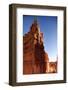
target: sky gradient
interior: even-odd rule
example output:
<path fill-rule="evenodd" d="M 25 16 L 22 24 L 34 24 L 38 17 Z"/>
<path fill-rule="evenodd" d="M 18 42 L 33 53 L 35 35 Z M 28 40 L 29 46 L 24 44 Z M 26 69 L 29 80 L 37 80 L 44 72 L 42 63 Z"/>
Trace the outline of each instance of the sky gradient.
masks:
<path fill-rule="evenodd" d="M 37 17 L 37 21 L 39 25 L 41 33 L 42 31 L 43 33 L 44 46 L 46 53 L 47 51 L 50 61 L 51 61 L 55 60 L 57 56 L 57 17 L 55 16 L 36 16 Z M 26 15 L 24 15 L 23 18 L 23 34 L 27 33 L 30 29 L 30 27 L 32 24 L 34 20 L 35 16 Z"/>

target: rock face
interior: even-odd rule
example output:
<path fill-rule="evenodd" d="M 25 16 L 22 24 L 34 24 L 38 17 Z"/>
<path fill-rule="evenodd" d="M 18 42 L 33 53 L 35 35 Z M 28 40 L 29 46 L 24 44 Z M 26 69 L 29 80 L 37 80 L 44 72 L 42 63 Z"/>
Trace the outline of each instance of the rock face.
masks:
<path fill-rule="evenodd" d="M 57 68 L 56 68 L 57 66 L 57 62 L 50 62 L 49 65 L 50 69 L 49 67 L 49 73 L 53 73 L 57 72 Z"/>
<path fill-rule="evenodd" d="M 40 32 L 40 30 L 39 26 L 36 19 L 31 26 L 29 32 L 23 36 L 23 74 L 36 74 L 47 73 L 48 71 L 49 59 L 48 54 L 44 51 L 43 38 L 43 34 L 44 33 Z"/>

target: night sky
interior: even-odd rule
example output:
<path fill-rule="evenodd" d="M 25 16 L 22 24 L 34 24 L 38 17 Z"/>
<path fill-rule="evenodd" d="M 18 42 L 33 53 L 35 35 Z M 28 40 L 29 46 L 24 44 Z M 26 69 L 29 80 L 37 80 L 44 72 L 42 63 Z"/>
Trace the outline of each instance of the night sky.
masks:
<path fill-rule="evenodd" d="M 45 51 L 48 53 L 49 59 L 54 59 L 53 60 L 54 61 L 56 59 L 57 55 L 57 16 L 33 16 L 27 15 L 23 15 L 23 34 L 27 33 L 30 29 L 30 25 L 31 26 L 33 22 L 35 17 L 37 18 L 37 21 L 39 25 L 41 33 L 42 31 L 43 33 L 44 45 Z M 51 60 L 51 61 L 52 61 L 52 60 Z"/>

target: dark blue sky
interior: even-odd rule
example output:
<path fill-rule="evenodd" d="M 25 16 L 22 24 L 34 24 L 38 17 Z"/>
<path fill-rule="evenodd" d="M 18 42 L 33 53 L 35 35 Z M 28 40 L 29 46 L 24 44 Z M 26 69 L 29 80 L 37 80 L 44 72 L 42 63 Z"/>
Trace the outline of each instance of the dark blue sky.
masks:
<path fill-rule="evenodd" d="M 45 50 L 48 54 L 50 59 L 51 58 L 56 58 L 57 56 L 57 17 L 55 16 L 36 16 L 38 24 L 39 24 L 40 30 L 42 33 L 43 31 L 44 40 L 44 44 Z M 23 34 L 27 33 L 29 31 L 30 27 L 32 24 L 34 20 L 35 16 L 25 15 L 23 17 Z"/>

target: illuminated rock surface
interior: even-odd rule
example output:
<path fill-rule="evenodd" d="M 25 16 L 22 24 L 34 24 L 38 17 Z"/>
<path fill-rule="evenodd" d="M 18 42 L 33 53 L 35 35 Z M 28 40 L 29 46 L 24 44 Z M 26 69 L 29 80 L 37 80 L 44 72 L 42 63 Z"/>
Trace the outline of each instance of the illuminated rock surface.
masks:
<path fill-rule="evenodd" d="M 54 64 L 57 62 L 52 63 L 54 62 L 49 63 L 49 58 L 47 53 L 45 52 L 43 42 L 44 44 L 43 34 L 44 33 L 40 32 L 40 30 L 39 26 L 37 22 L 37 20 L 35 20 L 31 26 L 29 32 L 23 36 L 23 74 L 35 74 L 48 73 L 52 73 L 53 71 L 53 73 L 57 72 L 57 64 Z"/>

